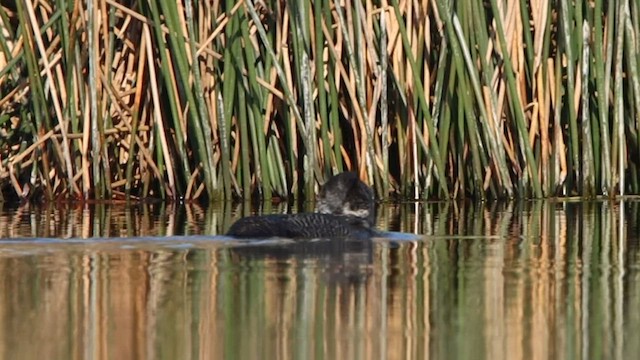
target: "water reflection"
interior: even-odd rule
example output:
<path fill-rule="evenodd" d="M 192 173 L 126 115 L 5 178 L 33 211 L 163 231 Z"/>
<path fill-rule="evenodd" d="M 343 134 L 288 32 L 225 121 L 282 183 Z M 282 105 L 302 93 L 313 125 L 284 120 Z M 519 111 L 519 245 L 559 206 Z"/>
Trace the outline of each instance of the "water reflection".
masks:
<path fill-rule="evenodd" d="M 279 240 L 231 241 L 219 236 L 240 214 L 225 204 L 215 207 L 152 205 L 129 207 L 110 206 L 79 208 L 59 207 L 3 209 L 0 218 L 0 358 L 41 359 L 45 353 L 47 358 L 278 358 L 358 359 L 363 358 L 485 358 L 494 359 L 583 358 L 633 358 L 640 352 L 640 299 L 639 202 L 530 202 L 502 204 L 473 204 L 445 203 L 386 205 L 379 210 L 378 228 L 425 234 L 419 241 L 408 241 L 394 235 L 369 242 L 319 240 L 293 243 Z"/>

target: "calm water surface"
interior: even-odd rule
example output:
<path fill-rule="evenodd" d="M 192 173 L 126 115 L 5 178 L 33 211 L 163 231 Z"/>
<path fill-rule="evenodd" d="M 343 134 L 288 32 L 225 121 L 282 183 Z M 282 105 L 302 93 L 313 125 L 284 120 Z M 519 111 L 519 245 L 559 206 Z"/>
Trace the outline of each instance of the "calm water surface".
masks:
<path fill-rule="evenodd" d="M 636 359 L 640 351 L 640 202 L 528 202 L 503 204 L 432 203 L 385 205 L 379 210 L 378 228 L 394 232 L 370 242 L 323 240 L 296 242 L 277 240 L 239 241 L 220 236 L 243 211 L 229 205 L 215 207 L 150 205 L 145 206 L 41 207 L 0 208 L 0 359 L 363 359 L 452 358 L 467 359 Z M 273 207 L 263 212 L 283 212 L 287 209 Z"/>

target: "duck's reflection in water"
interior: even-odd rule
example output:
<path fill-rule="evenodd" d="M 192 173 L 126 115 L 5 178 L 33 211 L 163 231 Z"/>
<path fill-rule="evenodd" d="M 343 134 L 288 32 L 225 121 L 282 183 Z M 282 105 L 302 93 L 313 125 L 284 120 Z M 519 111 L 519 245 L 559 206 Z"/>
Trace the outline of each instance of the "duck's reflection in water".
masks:
<path fill-rule="evenodd" d="M 280 239 L 250 240 L 228 249 L 232 262 L 242 266 L 255 267 L 267 267 L 271 266 L 289 268 L 299 263 L 301 267 L 310 268 L 314 267 L 321 271 L 327 281 L 339 283 L 360 284 L 365 282 L 372 272 L 374 242 L 369 239 L 364 240 L 353 238 L 322 238 L 318 239 Z"/>

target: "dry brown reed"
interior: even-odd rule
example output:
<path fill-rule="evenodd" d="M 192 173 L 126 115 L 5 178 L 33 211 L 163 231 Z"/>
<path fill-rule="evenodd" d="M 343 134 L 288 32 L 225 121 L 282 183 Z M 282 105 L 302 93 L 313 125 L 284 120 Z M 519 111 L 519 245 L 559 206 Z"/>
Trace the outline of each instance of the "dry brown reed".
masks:
<path fill-rule="evenodd" d="M 1 4 L 0 21 L 0 199 L 179 199 L 279 198 L 310 193 L 331 174 L 353 169 L 383 197 L 393 193 L 412 198 L 474 197 L 479 198 L 619 195 L 639 192 L 640 62 L 640 9 L 636 2 L 498 1 L 355 2 L 233 1 L 198 2 L 154 0 L 146 2 L 99 0 L 77 2 L 28 0 Z"/>

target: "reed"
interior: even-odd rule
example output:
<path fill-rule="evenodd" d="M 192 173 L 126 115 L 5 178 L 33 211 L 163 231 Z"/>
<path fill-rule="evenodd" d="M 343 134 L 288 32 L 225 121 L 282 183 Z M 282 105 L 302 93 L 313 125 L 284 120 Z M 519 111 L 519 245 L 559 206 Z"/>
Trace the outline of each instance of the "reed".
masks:
<path fill-rule="evenodd" d="M 71 2 L 60 0 L 4 2 L 0 9 L 0 199 L 174 199 L 289 198 L 311 193 L 330 175 L 347 170 L 358 171 L 362 179 L 373 185 L 380 199 L 394 194 L 412 198 L 490 198 L 622 195 L 639 193 L 640 155 L 640 8 L 636 2 L 619 1 L 603 2 L 473 0 L 412 2 L 386 1 L 344 3 L 329 1 L 220 1 L 206 2 L 155 0 L 145 2 L 102 0 Z"/>

